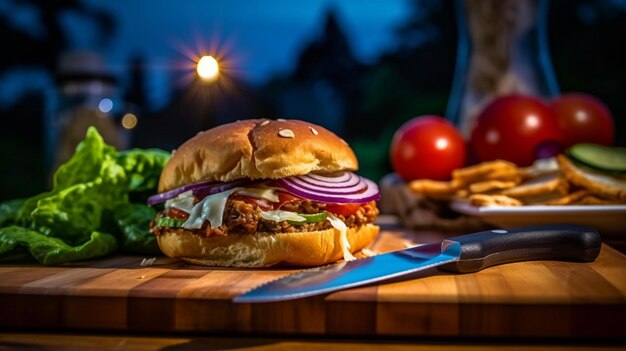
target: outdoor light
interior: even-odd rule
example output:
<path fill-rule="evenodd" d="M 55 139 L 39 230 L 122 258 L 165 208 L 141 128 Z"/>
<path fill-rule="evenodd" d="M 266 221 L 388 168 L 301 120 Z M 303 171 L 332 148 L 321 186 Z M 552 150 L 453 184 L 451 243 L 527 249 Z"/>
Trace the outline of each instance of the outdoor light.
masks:
<path fill-rule="evenodd" d="M 216 59 L 212 56 L 204 56 L 200 58 L 197 64 L 197 70 L 198 76 L 204 80 L 209 81 L 216 79 L 219 73 L 219 65 Z"/>

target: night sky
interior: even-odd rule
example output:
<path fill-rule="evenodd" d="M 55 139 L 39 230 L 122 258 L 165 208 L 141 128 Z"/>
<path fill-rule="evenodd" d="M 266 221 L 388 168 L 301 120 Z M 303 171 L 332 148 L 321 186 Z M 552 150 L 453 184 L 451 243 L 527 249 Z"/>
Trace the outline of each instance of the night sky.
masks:
<path fill-rule="evenodd" d="M 96 49 L 104 53 L 118 74 L 123 74 L 131 56 L 139 54 L 147 60 L 149 97 L 153 108 L 159 108 L 167 99 L 169 79 L 175 79 L 181 66 L 191 62 L 190 57 L 204 50 L 217 50 L 219 54 L 228 54 L 241 78 L 252 84 L 259 84 L 276 74 L 289 73 L 297 56 L 304 46 L 320 34 L 320 26 L 327 11 L 335 10 L 357 58 L 365 63 L 372 62 L 385 50 L 394 47 L 393 29 L 407 18 L 408 0 L 341 1 L 325 0 L 292 1 L 286 0 L 256 1 L 252 0 L 217 1 L 188 0 L 175 2 L 166 0 L 144 1 L 134 0 L 126 1 L 87 0 L 86 4 L 93 8 L 104 9 L 111 13 L 116 21 L 115 33 L 105 47 L 91 48 L 95 34 L 93 27 L 76 17 L 68 16 L 64 23 L 72 34 L 73 45 L 78 48 Z"/>

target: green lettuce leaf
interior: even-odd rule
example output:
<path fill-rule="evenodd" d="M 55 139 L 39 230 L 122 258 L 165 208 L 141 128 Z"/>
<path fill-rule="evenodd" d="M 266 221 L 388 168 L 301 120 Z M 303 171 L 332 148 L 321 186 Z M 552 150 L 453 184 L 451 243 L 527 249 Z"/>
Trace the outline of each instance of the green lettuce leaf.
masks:
<path fill-rule="evenodd" d="M 170 157 L 170 153 L 160 149 L 131 149 L 120 153 L 117 159 L 117 163 L 122 166 L 126 173 L 128 180 L 128 191 L 145 191 L 149 190 L 154 191 L 157 187 L 161 172 Z"/>
<path fill-rule="evenodd" d="M 17 223 L 23 226 L 30 227 L 30 224 L 33 220 L 32 216 L 32 212 L 37 208 L 38 201 L 54 194 L 51 190 L 50 192 L 46 192 L 35 195 L 25 200 L 24 204 L 19 211 L 16 219 Z"/>
<path fill-rule="evenodd" d="M 60 238 L 71 244 L 77 244 L 88 239 L 91 232 L 100 228 L 103 224 L 103 216 L 106 210 L 112 211 L 117 206 L 125 204 L 127 200 L 127 195 L 122 189 L 107 185 L 103 179 L 99 178 L 94 181 L 75 185 L 48 196 L 39 200 L 36 207 L 31 214 L 32 221 L 30 227 L 39 231 L 46 235 Z"/>
<path fill-rule="evenodd" d="M 111 162 L 115 163 L 118 153 L 114 147 L 105 144 L 103 139 L 94 127 L 90 127 L 87 131 L 85 139 L 80 142 L 77 147 L 75 152 L 69 160 L 58 168 L 53 177 L 53 189 L 56 190 L 64 189 L 72 185 L 88 182 L 92 181 L 99 176 L 106 170 L 106 166 Z"/>
<path fill-rule="evenodd" d="M 159 254 L 155 237 L 148 232 L 150 222 L 155 215 L 155 210 L 145 205 L 147 195 L 155 192 L 162 169 L 169 158 L 169 153 L 158 149 L 137 149 L 121 152 L 106 144 L 95 128 L 91 127 L 69 161 L 58 168 L 53 177 L 53 189 L 24 200 L 16 200 L 0 204 L 0 226 L 16 225 L 20 227 L 0 228 L 3 244 L 1 254 L 4 258 L 33 257 L 43 264 L 55 264 L 94 257 L 116 245 L 109 245 L 117 239 L 109 233 L 118 234 L 124 252 L 138 254 Z M 42 253 L 47 249 L 52 250 L 50 258 Z M 49 240 L 41 239 L 47 236 Z M 54 254 L 58 251 L 64 254 Z"/>
<path fill-rule="evenodd" d="M 91 233 L 89 240 L 82 244 L 77 246 L 70 246 L 60 239 L 46 236 L 38 232 L 17 226 L 8 226 L 10 227 L 0 228 L 0 261 L 6 260 L 10 258 L 18 257 L 21 250 L 26 250 L 39 262 L 46 265 L 53 265 L 82 260 L 108 255 L 116 250 L 117 244 L 115 237 L 110 234 L 95 231 Z"/>
<path fill-rule="evenodd" d="M 88 129 L 85 139 L 77 146 L 77 150 L 68 162 L 59 167 L 54 176 L 54 186 L 51 192 L 43 193 L 28 199 L 22 208 L 18 217 L 18 223 L 48 236 L 60 238 L 73 245 L 89 240 L 91 232 L 101 227 L 103 214 L 128 201 L 127 187 L 128 181 L 123 167 L 117 163 L 117 151 L 105 143 L 94 127 Z"/>
<path fill-rule="evenodd" d="M 121 247 L 122 251 L 135 254 L 156 255 L 160 254 L 160 250 L 157 243 L 155 235 L 149 233 L 150 222 L 156 216 L 156 211 L 152 208 L 146 205 L 140 204 L 129 204 L 131 203 L 117 207 L 114 213 L 114 217 L 119 229 L 122 234 L 122 243 Z"/>

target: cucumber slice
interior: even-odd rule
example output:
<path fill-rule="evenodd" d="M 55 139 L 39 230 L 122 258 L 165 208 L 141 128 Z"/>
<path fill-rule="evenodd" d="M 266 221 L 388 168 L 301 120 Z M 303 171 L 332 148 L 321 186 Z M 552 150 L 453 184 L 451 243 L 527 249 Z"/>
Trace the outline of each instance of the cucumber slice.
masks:
<path fill-rule="evenodd" d="M 175 228 L 182 227 L 186 220 L 184 219 L 175 218 L 167 217 L 160 217 L 156 222 L 156 226 L 159 227 Z"/>
<path fill-rule="evenodd" d="M 568 151 L 568 155 L 575 160 L 583 164 L 599 170 L 611 172 L 626 172 L 626 148 L 614 147 L 609 147 L 595 144 L 585 143 L 580 143 L 572 146 Z"/>
<path fill-rule="evenodd" d="M 300 214 L 299 212 L 299 215 L 305 218 L 307 223 L 314 223 L 324 221 L 326 218 L 326 213 L 322 212 L 321 213 L 313 214 Z"/>
<path fill-rule="evenodd" d="M 315 223 L 320 222 L 326 219 L 326 213 L 322 212 L 321 213 L 313 214 L 308 214 L 296 213 L 300 216 L 304 217 L 306 221 L 299 222 L 287 220 L 288 223 L 294 225 L 299 225 L 307 223 Z"/>

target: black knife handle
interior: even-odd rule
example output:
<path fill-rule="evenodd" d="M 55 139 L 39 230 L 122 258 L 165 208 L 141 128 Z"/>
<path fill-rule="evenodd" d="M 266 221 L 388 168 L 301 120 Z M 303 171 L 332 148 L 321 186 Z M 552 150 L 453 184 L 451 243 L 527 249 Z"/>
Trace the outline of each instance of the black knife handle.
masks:
<path fill-rule="evenodd" d="M 462 236 L 454 237 L 447 239 L 461 244 L 461 252 L 459 261 L 440 266 L 441 270 L 463 273 L 475 272 L 491 266 L 507 263 L 534 260 L 558 260 L 591 262 L 600 254 L 601 238 L 597 231 L 588 227 L 576 225 L 542 225 L 538 226 L 490 230 Z"/>

